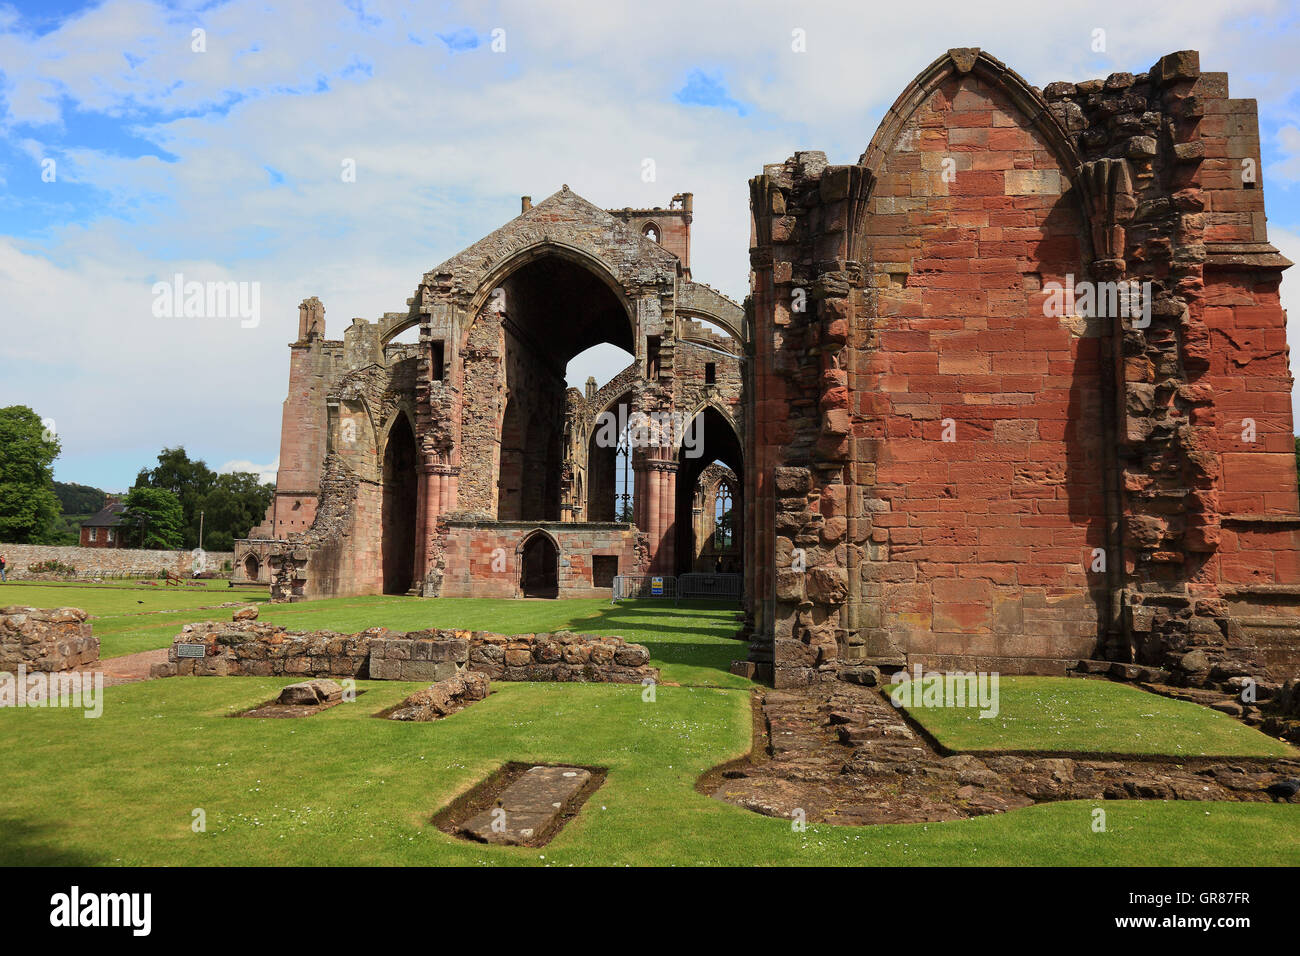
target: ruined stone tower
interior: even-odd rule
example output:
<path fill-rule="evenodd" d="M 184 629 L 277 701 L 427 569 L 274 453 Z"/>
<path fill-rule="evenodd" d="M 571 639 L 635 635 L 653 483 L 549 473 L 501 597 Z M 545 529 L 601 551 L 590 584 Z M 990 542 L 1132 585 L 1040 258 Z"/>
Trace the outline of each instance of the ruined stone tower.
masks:
<path fill-rule="evenodd" d="M 872 664 L 1058 673 L 1082 657 L 1282 676 L 1295 674 L 1300 583 L 1300 524 L 1280 277 L 1287 265 L 1266 234 L 1255 103 L 1229 98 L 1226 75 L 1201 72 L 1196 52 L 1171 53 L 1145 73 L 1034 89 L 996 59 L 976 49 L 957 49 L 937 59 L 900 95 L 856 165 L 832 166 L 820 152 L 801 152 L 752 179 L 753 446 L 745 479 L 755 522 L 747 535 L 756 663 L 774 662 L 778 685 L 863 676 Z"/>

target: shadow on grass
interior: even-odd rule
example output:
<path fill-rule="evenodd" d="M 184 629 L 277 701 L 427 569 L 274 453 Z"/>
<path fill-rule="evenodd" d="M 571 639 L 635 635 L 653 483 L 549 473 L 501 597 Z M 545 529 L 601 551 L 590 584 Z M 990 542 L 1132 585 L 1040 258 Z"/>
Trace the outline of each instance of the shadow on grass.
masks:
<path fill-rule="evenodd" d="M 724 605 L 711 602 L 688 602 L 677 608 L 666 602 L 640 601 L 609 606 L 582 620 L 579 629 L 614 633 L 646 646 L 654 659 L 662 663 L 706 667 L 729 672 L 732 661 L 744 655 L 745 644 L 735 639 L 743 620 L 740 610 L 733 605 Z M 682 622 L 683 612 L 696 615 L 689 623 Z M 676 635 L 689 636 L 697 640 L 684 641 Z"/>
<path fill-rule="evenodd" d="M 84 867 L 101 865 L 102 861 L 80 852 L 53 846 L 58 828 L 48 824 L 35 824 L 25 820 L 7 816 L 0 818 L 0 831 L 4 836 L 0 846 L 0 866 L 31 866 Z"/>

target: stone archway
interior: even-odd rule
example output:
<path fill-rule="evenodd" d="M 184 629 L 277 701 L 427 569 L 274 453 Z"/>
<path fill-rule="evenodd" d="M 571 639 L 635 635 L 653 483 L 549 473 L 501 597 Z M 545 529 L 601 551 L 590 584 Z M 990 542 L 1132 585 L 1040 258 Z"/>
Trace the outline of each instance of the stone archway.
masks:
<path fill-rule="evenodd" d="M 462 459 L 461 489 L 496 488 L 496 520 L 559 521 L 562 513 L 561 467 L 563 456 L 567 385 L 564 371 L 572 357 L 603 343 L 635 355 L 638 346 L 626 298 L 612 284 L 608 271 L 595 262 L 547 248 L 513 262 L 512 269 L 493 281 L 494 298 L 486 300 L 466 335 L 465 349 L 491 358 L 466 362 L 464 373 L 464 394 L 484 399 L 464 403 L 464 430 L 482 435 L 488 430 L 486 415 L 493 395 L 504 389 L 509 399 L 494 421 L 496 447 Z"/>
<path fill-rule="evenodd" d="M 382 479 L 382 547 L 381 551 L 383 594 L 406 594 L 414 584 L 416 527 L 418 494 L 417 456 L 413 430 L 407 415 L 403 412 L 398 414 L 389 431 L 384 452 Z"/>
<path fill-rule="evenodd" d="M 676 573 L 692 572 L 696 553 L 694 510 L 697 486 L 706 469 L 715 463 L 721 463 L 735 475 L 734 482 L 728 482 L 731 492 L 729 534 L 723 570 L 742 571 L 745 537 L 743 496 L 745 467 L 743 445 L 734 425 L 726 415 L 713 405 L 704 405 L 685 428 L 684 434 L 691 447 L 684 445 L 678 449 L 678 469 L 676 487 L 675 518 L 676 544 L 675 551 Z"/>
<path fill-rule="evenodd" d="M 248 581 L 255 582 L 259 580 L 261 567 L 260 561 L 255 553 L 249 552 L 245 557 L 243 561 L 243 565 L 245 576 Z"/>
<path fill-rule="evenodd" d="M 554 598 L 558 596 L 558 573 L 559 553 L 555 542 L 550 536 L 539 530 L 526 539 L 521 550 L 520 571 L 520 593 L 526 597 Z"/>

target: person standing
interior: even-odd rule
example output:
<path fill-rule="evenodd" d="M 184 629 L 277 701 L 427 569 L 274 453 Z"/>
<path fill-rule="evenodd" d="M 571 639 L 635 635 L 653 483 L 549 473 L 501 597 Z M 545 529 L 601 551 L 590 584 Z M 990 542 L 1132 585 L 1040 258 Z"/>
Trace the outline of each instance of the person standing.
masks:
<path fill-rule="evenodd" d="M 7 569 L 7 556 L 3 554 L 0 554 L 0 582 L 7 582 L 6 567 Z"/>

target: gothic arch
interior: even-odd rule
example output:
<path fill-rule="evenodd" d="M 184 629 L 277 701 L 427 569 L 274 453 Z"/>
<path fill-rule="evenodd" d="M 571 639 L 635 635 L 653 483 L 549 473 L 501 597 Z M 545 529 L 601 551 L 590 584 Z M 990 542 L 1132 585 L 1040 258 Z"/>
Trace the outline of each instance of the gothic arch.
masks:
<path fill-rule="evenodd" d="M 414 434 L 417 419 L 414 408 L 410 406 L 406 401 L 398 403 L 383 426 L 375 434 L 375 446 L 377 455 L 381 458 L 386 452 L 390 434 L 399 417 L 404 415 Z"/>
<path fill-rule="evenodd" d="M 637 342 L 638 332 L 635 313 L 625 287 L 608 263 L 585 249 L 551 239 L 544 239 L 517 250 L 495 264 L 482 280 L 470 301 L 466 313 L 474 318 L 468 323 L 460 347 L 465 348 L 480 311 L 486 306 L 491 295 L 508 277 L 532 261 L 554 256 L 584 268 L 605 284 L 617 299 L 627 318 L 629 331 L 633 343 Z"/>
<path fill-rule="evenodd" d="M 943 83 L 953 76 L 974 75 L 1001 91 L 1030 121 L 1055 154 L 1062 169 L 1073 184 L 1077 179 L 1081 160 L 1075 147 L 1041 95 L 1013 70 L 979 48 L 960 48 L 950 50 L 935 60 L 913 80 L 892 105 L 859 161 L 859 165 L 866 167 L 873 178 L 878 175 L 887 155 L 893 148 L 913 115 Z"/>

